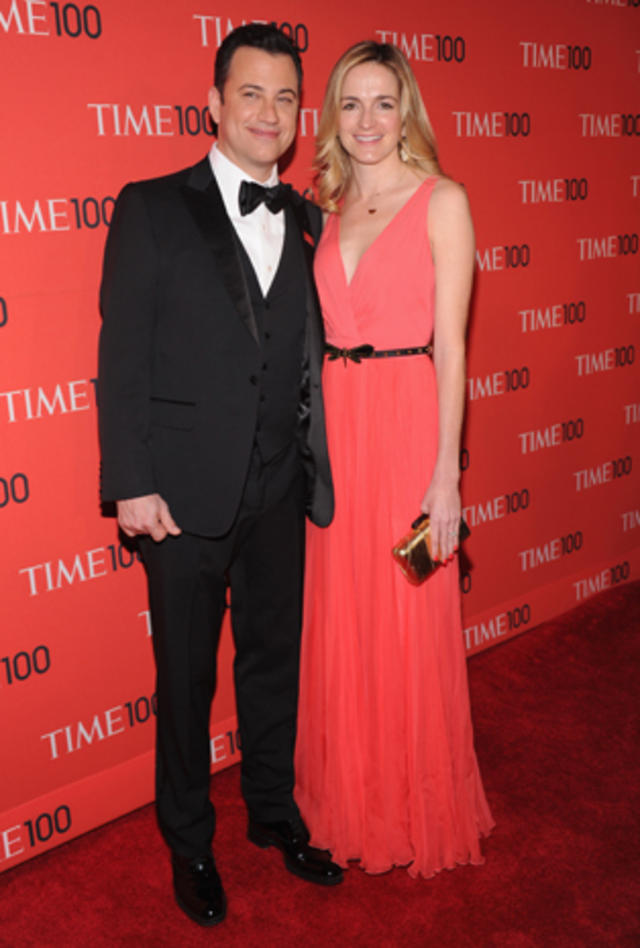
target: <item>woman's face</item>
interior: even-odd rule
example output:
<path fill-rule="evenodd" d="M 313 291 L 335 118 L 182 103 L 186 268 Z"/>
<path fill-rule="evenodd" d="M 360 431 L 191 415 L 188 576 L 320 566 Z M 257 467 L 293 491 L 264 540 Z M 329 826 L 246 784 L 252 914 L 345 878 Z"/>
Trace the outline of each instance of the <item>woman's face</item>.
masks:
<path fill-rule="evenodd" d="M 366 165 L 374 165 L 386 160 L 398 160 L 397 146 L 402 134 L 400 111 L 400 94 L 399 83 L 394 73 L 384 65 L 372 61 L 352 67 L 346 74 L 343 83 L 338 116 L 338 133 L 342 146 L 354 162 Z"/>

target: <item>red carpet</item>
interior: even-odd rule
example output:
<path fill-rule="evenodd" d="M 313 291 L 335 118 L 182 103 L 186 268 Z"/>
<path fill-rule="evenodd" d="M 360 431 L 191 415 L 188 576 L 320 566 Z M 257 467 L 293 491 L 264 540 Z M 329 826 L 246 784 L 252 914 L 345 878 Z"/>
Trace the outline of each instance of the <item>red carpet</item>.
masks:
<path fill-rule="evenodd" d="M 640 704 L 640 582 L 605 592 L 553 622 L 472 658 L 469 664 L 477 750 L 497 828 L 484 846 L 486 865 L 445 872 L 431 880 L 414 881 L 402 870 L 371 878 L 353 867 L 342 885 L 330 891 L 302 882 L 284 871 L 277 851 L 262 852 L 247 842 L 237 766 L 212 778 L 212 794 L 218 809 L 217 859 L 229 899 L 229 914 L 222 926 L 205 931 L 186 919 L 172 901 L 168 858 L 156 829 L 153 808 L 147 807 L 0 876 L 0 945 L 18 948 L 25 946 L 222 946 L 436 946 L 440 948 L 575 948 L 579 946 L 637 948 L 640 944 L 640 858 L 638 709 Z"/>

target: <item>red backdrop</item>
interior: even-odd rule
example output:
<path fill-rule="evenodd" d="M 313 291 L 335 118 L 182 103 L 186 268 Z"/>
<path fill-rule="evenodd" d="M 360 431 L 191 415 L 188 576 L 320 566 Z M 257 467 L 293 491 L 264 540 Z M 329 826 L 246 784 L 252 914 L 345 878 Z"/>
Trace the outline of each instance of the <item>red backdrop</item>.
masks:
<path fill-rule="evenodd" d="M 0 50 L 4 81 L 0 194 L 0 435 L 1 602 L 0 693 L 1 714 L 0 871 L 152 799 L 153 672 L 143 571 L 100 509 L 94 387 L 101 256 L 114 197 L 127 180 L 164 173 L 200 159 L 212 142 L 203 111 L 216 48 L 228 29 L 252 19 L 284 23 L 304 50 L 305 90 L 297 152 L 284 176 L 301 188 L 309 186 L 314 133 L 329 67 L 349 44 L 367 37 L 398 43 L 411 59 L 439 139 L 443 168 L 468 188 L 477 230 L 477 272 L 469 340 L 467 416 L 462 457 L 466 516 L 472 530 L 463 565 L 464 637 L 470 653 L 524 631 L 612 584 L 638 577 L 640 565 L 638 327 L 640 320 L 639 220 L 640 196 L 640 0 L 543 0 L 535 5 L 443 0 L 363 4 L 355 10 L 336 0 L 304 5 L 285 0 L 231 4 L 101 0 L 87 6 L 41 0 L 0 0 Z M 212 719 L 212 766 L 218 768 L 238 759 L 228 629 L 222 643 L 222 677 Z"/>

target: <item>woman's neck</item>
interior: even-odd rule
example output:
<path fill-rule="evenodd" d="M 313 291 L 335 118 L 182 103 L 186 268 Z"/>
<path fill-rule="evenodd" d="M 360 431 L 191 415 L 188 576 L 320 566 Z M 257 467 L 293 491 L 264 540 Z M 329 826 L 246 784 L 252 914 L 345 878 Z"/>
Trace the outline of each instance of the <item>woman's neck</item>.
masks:
<path fill-rule="evenodd" d="M 393 155 L 393 160 L 373 165 L 365 165 L 352 163 L 352 175 L 346 197 L 352 202 L 372 203 L 382 195 L 390 193 L 401 188 L 416 178 L 415 171 Z"/>

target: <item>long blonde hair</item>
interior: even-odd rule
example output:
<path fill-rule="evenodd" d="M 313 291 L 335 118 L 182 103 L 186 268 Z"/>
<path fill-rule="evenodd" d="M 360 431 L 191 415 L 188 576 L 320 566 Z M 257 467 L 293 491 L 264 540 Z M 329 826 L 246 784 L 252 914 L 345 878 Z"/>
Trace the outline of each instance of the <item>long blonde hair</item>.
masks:
<path fill-rule="evenodd" d="M 315 170 L 319 204 L 326 210 L 335 212 L 351 178 L 351 160 L 338 139 L 337 131 L 344 79 L 348 71 L 355 66 L 370 62 L 382 64 L 397 77 L 400 93 L 400 114 L 403 131 L 402 140 L 399 144 L 408 165 L 431 174 L 440 173 L 435 136 L 424 105 L 418 85 L 407 60 L 399 49 L 391 44 L 363 41 L 349 48 L 339 59 L 331 72 L 325 94 L 316 143 L 316 153 L 313 164 Z"/>

